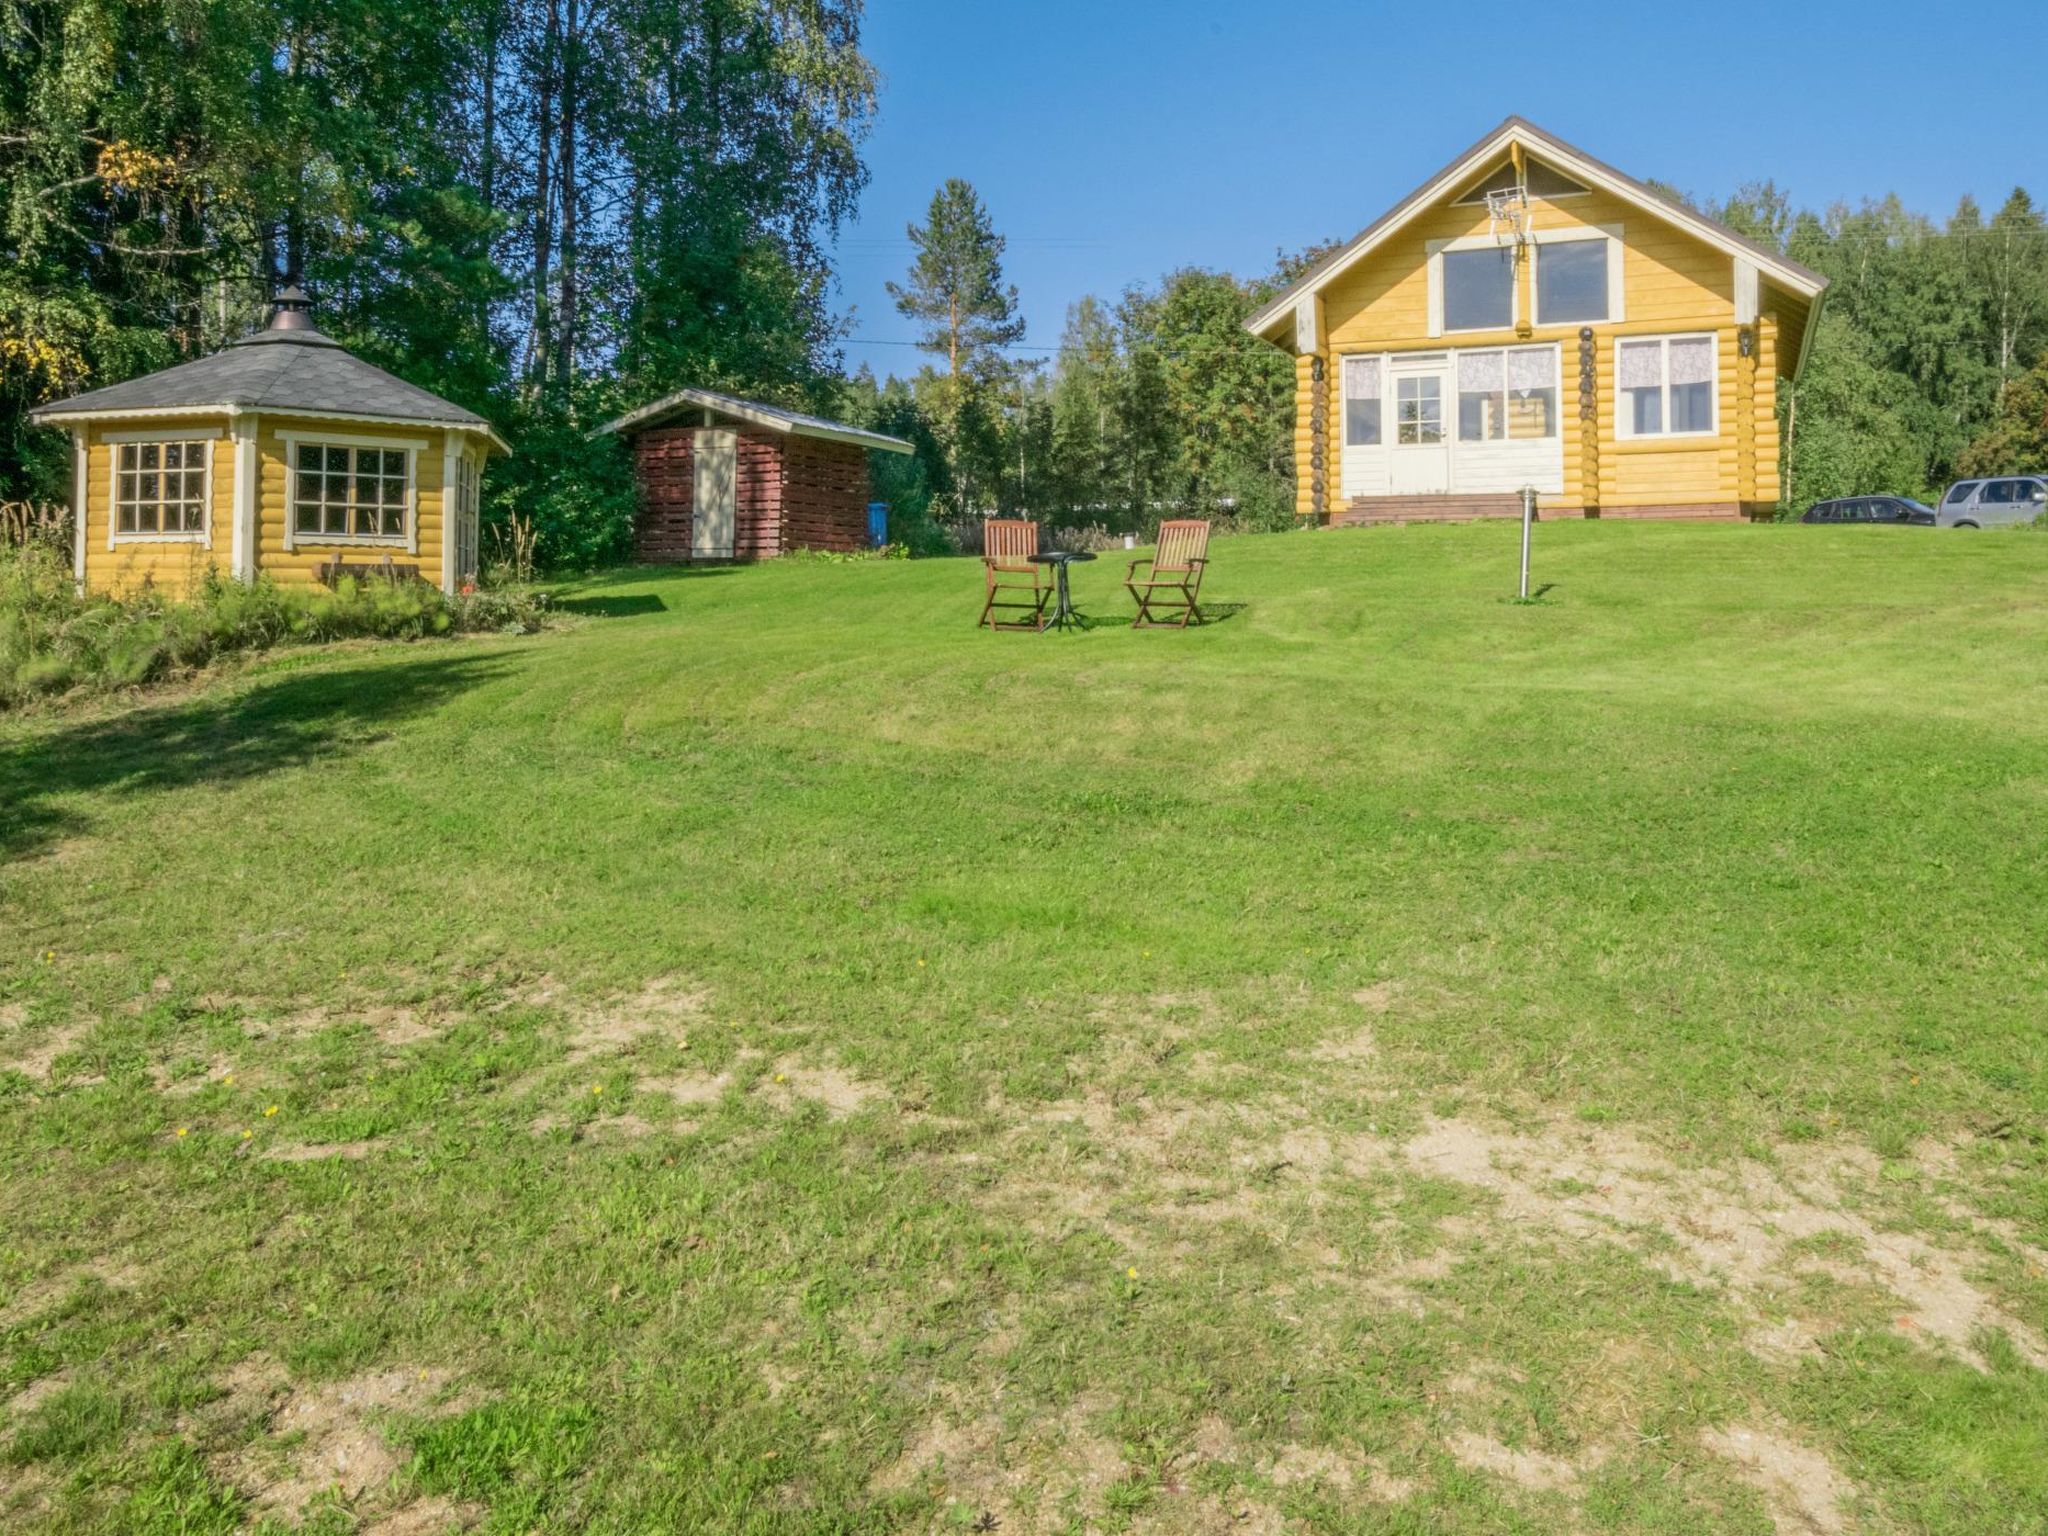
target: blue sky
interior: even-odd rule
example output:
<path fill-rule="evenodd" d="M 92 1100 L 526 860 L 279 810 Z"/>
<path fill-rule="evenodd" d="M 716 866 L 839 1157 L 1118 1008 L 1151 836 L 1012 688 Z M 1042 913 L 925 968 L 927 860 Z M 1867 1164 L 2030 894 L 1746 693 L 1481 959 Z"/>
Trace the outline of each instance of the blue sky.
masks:
<path fill-rule="evenodd" d="M 2017 0 L 1950 6 L 1892 0 L 1646 5 L 1427 3 L 1303 0 L 1264 4 L 1185 0 L 869 0 L 863 46 L 882 74 L 879 117 L 866 151 L 873 179 L 838 251 L 841 306 L 855 313 L 847 364 L 909 374 L 922 360 L 883 286 L 909 265 L 905 223 L 921 217 L 939 180 L 958 174 L 976 185 L 1009 243 L 1008 262 L 1036 348 L 1055 347 L 1068 304 L 1091 291 L 1108 297 L 1184 264 L 1251 273 L 1268 269 L 1275 250 L 1354 233 L 1506 116 L 1520 114 L 1631 174 L 1717 197 L 1747 180 L 1773 177 L 1803 206 L 1899 193 L 1911 207 L 1945 217 L 1965 190 L 1994 207 L 2017 183 L 2048 199 L 2048 133 L 2024 123 L 2025 70 L 2006 65 L 2048 55 L 2048 2 Z M 1978 72 L 1984 87 L 1955 86 Z"/>

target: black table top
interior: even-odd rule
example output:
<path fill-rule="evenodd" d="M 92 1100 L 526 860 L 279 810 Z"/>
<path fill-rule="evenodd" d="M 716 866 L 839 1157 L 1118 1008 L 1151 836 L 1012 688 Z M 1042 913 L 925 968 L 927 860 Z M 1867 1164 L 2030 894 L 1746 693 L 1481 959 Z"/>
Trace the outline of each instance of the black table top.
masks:
<path fill-rule="evenodd" d="M 1059 565 L 1093 561 L 1098 558 L 1093 552 L 1080 551 L 1046 550 L 1031 555 L 1026 558 L 1031 562 Z"/>

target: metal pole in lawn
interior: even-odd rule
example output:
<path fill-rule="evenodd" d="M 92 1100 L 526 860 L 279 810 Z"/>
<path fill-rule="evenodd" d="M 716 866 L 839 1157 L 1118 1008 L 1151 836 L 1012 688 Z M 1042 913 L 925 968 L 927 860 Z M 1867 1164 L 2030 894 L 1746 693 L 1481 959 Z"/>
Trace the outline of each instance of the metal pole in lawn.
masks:
<path fill-rule="evenodd" d="M 1536 492 L 1534 488 L 1525 486 L 1521 492 L 1522 510 L 1520 562 L 1519 600 L 1527 601 L 1529 597 L 1529 580 L 1531 529 L 1535 510 Z"/>

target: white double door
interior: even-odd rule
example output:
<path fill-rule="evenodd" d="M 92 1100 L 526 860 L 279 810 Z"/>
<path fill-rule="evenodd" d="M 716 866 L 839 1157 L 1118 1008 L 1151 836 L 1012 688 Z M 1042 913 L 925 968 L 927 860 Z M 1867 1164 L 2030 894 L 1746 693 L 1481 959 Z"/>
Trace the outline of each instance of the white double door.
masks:
<path fill-rule="evenodd" d="M 1388 390 L 1393 408 L 1387 451 L 1389 492 L 1396 495 L 1446 493 L 1451 489 L 1451 427 L 1452 377 L 1449 355 L 1438 354 L 1412 358 L 1393 357 L 1388 364 Z"/>

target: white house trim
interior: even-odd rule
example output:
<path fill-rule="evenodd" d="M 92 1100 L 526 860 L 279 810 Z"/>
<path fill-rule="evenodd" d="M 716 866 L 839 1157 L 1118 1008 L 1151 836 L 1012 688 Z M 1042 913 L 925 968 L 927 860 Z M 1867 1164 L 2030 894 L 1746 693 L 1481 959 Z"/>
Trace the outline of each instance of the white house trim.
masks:
<path fill-rule="evenodd" d="M 445 434 L 443 442 L 443 470 L 441 500 L 441 590 L 452 595 L 456 586 L 456 539 L 455 519 L 461 515 L 458 505 L 458 468 L 461 448 L 459 436 L 452 431 Z"/>
<path fill-rule="evenodd" d="M 195 417 L 223 417 L 237 410 L 253 409 L 245 404 L 224 402 L 208 405 L 75 411 L 41 410 L 30 412 L 30 419 L 38 424 L 67 425 L 106 421 L 137 420 L 184 420 Z M 486 437 L 500 452 L 510 454 L 510 447 L 494 429 L 482 423 L 428 418 L 386 416 L 375 414 L 298 410 L 271 413 L 296 419 L 331 421 L 423 431 L 450 430 L 477 433 Z M 301 435 L 312 435 L 309 428 Z M 903 451 L 912 451 L 907 444 Z"/>
<path fill-rule="evenodd" d="M 261 470 L 257 449 L 258 418 L 253 413 L 235 412 L 230 415 L 229 429 L 235 450 L 230 569 L 235 579 L 246 582 L 253 581 L 257 571 L 258 508 Z"/>
<path fill-rule="evenodd" d="M 72 433 L 74 473 L 73 497 L 74 519 L 74 578 L 82 590 L 86 580 L 87 542 L 87 522 L 89 502 L 89 455 L 84 429 L 74 429 Z"/>
<path fill-rule="evenodd" d="M 1735 321 L 1738 325 L 1754 324 L 1760 313 L 1760 274 L 1755 263 L 1743 257 L 1736 257 L 1733 264 L 1734 280 L 1733 284 Z"/>

